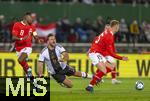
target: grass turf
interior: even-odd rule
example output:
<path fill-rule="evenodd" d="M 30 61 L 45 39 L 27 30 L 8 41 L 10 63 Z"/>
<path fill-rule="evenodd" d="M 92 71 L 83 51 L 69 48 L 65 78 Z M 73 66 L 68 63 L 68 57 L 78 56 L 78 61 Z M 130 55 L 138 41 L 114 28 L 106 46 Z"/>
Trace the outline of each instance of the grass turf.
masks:
<path fill-rule="evenodd" d="M 94 89 L 94 93 L 90 93 L 86 91 L 85 92 L 85 88 L 88 84 L 90 80 L 91 79 L 71 79 L 73 82 L 73 88 L 64 88 L 62 87 L 52 79 L 51 78 L 50 85 L 50 101 L 150 101 L 150 79 L 148 78 L 140 78 L 144 83 L 144 89 L 140 91 L 135 89 L 135 82 L 140 79 L 138 78 L 125 78 L 123 79 L 118 79 L 122 81 L 122 83 L 121 84 L 113 85 L 111 83 L 111 79 L 104 79 L 104 83 L 100 84 L 100 86 L 98 87 L 95 86 Z"/>

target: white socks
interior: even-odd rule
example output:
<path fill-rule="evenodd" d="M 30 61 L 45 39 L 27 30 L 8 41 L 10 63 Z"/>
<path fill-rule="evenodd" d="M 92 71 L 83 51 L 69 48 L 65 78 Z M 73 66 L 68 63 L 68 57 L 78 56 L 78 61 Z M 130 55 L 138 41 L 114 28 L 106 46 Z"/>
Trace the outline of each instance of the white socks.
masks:
<path fill-rule="evenodd" d="M 82 76 L 83 77 L 87 77 L 87 74 L 85 72 L 81 72 Z"/>
<path fill-rule="evenodd" d="M 93 85 L 89 84 L 90 87 L 93 87 Z"/>

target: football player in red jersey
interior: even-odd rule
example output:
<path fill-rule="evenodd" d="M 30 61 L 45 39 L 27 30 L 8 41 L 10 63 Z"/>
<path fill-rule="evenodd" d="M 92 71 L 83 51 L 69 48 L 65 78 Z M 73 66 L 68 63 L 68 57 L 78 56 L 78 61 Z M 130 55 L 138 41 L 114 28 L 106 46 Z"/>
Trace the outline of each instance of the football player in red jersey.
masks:
<path fill-rule="evenodd" d="M 34 79 L 33 78 L 32 72 L 27 63 L 27 60 L 30 53 L 31 55 L 32 49 L 32 37 L 34 37 L 37 42 L 38 40 L 38 43 L 42 43 L 44 41 L 40 39 L 39 38 L 35 30 L 35 28 L 32 24 L 32 19 L 31 14 L 32 13 L 28 12 L 23 16 L 23 20 L 19 22 L 16 22 L 13 27 L 12 32 L 13 38 L 15 41 L 15 49 L 18 57 L 18 61 L 19 63 L 23 68 L 27 75 L 27 77 Z"/>
<path fill-rule="evenodd" d="M 128 58 L 124 56 L 120 56 L 115 53 L 114 50 L 114 35 L 117 31 L 118 33 L 119 27 L 119 22 L 116 20 L 112 20 L 110 23 L 110 29 L 108 30 L 106 30 L 100 34 L 100 35 L 96 37 L 92 43 L 92 44 L 89 50 L 89 54 L 88 55 L 91 60 L 93 64 L 94 65 L 96 66 L 99 71 L 100 72 L 98 72 L 94 75 L 92 80 L 91 80 L 89 85 L 86 88 L 87 91 L 92 92 L 93 92 L 93 86 L 99 82 L 104 75 L 110 72 L 114 69 L 115 65 L 116 64 L 113 64 L 107 61 L 106 57 L 104 57 L 108 55 L 110 56 L 117 59 L 125 61 L 129 60 L 128 59 Z"/>
<path fill-rule="evenodd" d="M 116 67 L 111 71 L 111 75 L 112 79 L 111 82 L 112 80 L 112 84 L 120 84 L 122 82 L 116 79 L 117 76 Z M 115 59 L 111 56 L 108 54 L 110 53 L 106 54 L 105 58 L 106 58 L 107 61 L 115 65 L 116 66 L 117 66 L 115 62 Z M 108 23 L 105 27 L 105 30 L 110 30 L 110 25 Z M 113 46 L 113 50 L 116 54 L 116 49 L 114 45 Z M 100 71 L 98 70 L 98 68 L 96 72 Z M 103 80 L 103 82 L 104 82 L 104 81 Z"/>

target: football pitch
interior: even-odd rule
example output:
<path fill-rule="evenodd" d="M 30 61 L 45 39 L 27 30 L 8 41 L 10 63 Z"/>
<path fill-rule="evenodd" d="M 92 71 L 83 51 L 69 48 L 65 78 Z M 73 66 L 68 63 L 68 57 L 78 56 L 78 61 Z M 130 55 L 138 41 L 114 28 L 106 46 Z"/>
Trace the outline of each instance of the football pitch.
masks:
<path fill-rule="evenodd" d="M 79 79 L 75 78 L 77 79 L 71 79 L 73 83 L 73 88 L 66 88 L 62 87 L 52 79 L 50 81 L 50 101 L 150 101 L 150 79 L 148 78 L 122 78 L 118 79 L 122 81 L 122 83 L 121 84 L 117 84 L 115 85 L 111 84 L 111 80 L 110 78 L 104 79 L 104 83 L 100 84 L 97 88 L 97 86 L 94 87 L 94 93 L 90 93 L 86 91 L 85 92 L 85 88 L 88 84 L 90 80 L 91 79 Z M 140 91 L 135 89 L 135 82 L 137 81 L 140 80 L 144 82 L 144 89 Z"/>

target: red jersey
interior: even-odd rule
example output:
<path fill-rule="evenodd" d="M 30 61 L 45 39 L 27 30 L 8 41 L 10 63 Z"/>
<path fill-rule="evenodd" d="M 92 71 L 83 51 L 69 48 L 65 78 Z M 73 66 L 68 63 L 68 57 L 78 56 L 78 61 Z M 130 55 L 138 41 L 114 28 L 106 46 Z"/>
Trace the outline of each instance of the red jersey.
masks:
<path fill-rule="evenodd" d="M 33 34 L 31 34 L 35 31 L 35 27 L 31 25 L 25 25 L 24 23 L 20 22 L 16 22 L 13 27 L 12 32 L 13 35 L 18 37 L 19 38 L 23 38 L 30 34 L 29 38 L 25 40 L 17 40 L 15 41 L 15 45 L 16 51 L 20 51 L 22 49 L 26 47 L 32 47 L 32 38 Z"/>
<path fill-rule="evenodd" d="M 105 31 L 100 34 L 100 35 L 96 37 L 92 43 L 92 44 L 89 51 L 91 53 L 92 52 L 96 52 L 102 54 L 104 56 L 110 55 L 111 56 L 120 60 L 123 58 L 115 53 L 114 37 L 113 33 L 111 31 L 107 30 L 105 30 Z"/>

